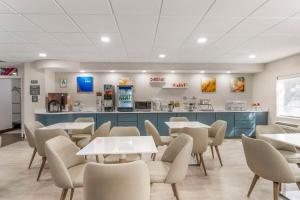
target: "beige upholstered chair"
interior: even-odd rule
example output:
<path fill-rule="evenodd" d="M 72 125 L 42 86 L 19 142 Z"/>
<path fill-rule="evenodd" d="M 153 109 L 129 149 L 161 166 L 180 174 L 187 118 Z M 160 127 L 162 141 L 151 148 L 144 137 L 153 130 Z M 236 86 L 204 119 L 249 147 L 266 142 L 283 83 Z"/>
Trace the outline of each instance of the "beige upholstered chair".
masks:
<path fill-rule="evenodd" d="M 260 137 L 261 134 L 275 134 L 286 133 L 286 131 L 278 125 L 274 124 L 275 125 L 257 125 L 256 128 L 256 138 L 265 140 L 266 141 L 267 141 L 275 147 L 286 159 L 289 163 L 296 163 L 300 165 L 300 154 L 296 152 L 298 151 L 297 150 L 294 146 L 280 142 L 275 142 L 277 141 L 270 140 L 263 138 Z"/>
<path fill-rule="evenodd" d="M 83 130 L 72 130 L 71 134 L 70 132 L 71 139 L 72 137 L 72 140 L 77 141 L 82 139 L 91 137 L 92 133 L 93 135 L 93 130 L 91 130 L 95 127 L 94 126 L 90 126 Z M 94 122 L 94 118 L 90 117 L 85 117 L 87 118 L 78 118 L 74 121 L 77 122 Z"/>
<path fill-rule="evenodd" d="M 171 117 L 169 121 L 172 122 L 185 122 L 189 121 L 187 117 Z M 176 129 L 172 128 L 174 129 L 169 129 L 169 132 L 170 136 L 175 137 L 176 137 L 180 134 L 182 133 L 182 129 Z"/>
<path fill-rule="evenodd" d="M 201 167 L 201 163 L 202 164 L 205 174 L 207 177 L 207 172 L 205 166 L 204 160 L 203 158 L 203 154 L 206 150 L 208 145 L 208 129 L 206 128 L 184 128 L 183 131 L 186 134 L 192 137 L 193 139 L 193 146 L 192 155 L 193 153 L 196 157 L 198 163 Z"/>
<path fill-rule="evenodd" d="M 289 165 L 283 156 L 270 144 L 262 140 L 249 138 L 243 135 L 242 137 L 242 141 L 247 164 L 251 171 L 255 174 L 247 196 L 249 197 L 259 177 L 269 180 L 273 182 L 273 186 L 274 200 L 278 200 L 279 190 L 281 183 L 297 183 L 299 190 L 300 188 L 300 169 L 294 164 Z"/>
<path fill-rule="evenodd" d="M 38 182 L 40 178 L 40 177 L 47 159 L 46 156 L 45 149 L 45 145 L 46 141 L 55 137 L 60 136 L 64 136 L 69 139 L 68 135 L 64 130 L 58 129 L 38 129 L 35 131 L 36 141 L 36 145 L 38 154 L 42 157 L 42 164 L 41 164 L 37 179 Z"/>
<path fill-rule="evenodd" d="M 62 136 L 58 136 L 47 141 L 46 143 L 45 150 L 48 161 L 50 167 L 50 171 L 53 178 L 54 182 L 57 187 L 62 188 L 61 200 L 65 200 L 68 190 L 71 189 L 71 193 L 70 200 L 72 200 L 74 192 L 74 188 L 83 187 L 83 178 L 84 170 L 86 166 L 86 161 L 83 156 L 77 156 L 76 153 L 80 150 L 69 138 Z"/>
<path fill-rule="evenodd" d="M 140 136 L 140 133 L 137 127 L 129 127 L 131 126 L 126 127 L 122 126 L 117 126 L 119 127 L 113 127 L 110 132 L 110 137 L 114 137 L 131 136 Z M 121 155 L 104 155 L 104 163 L 109 164 L 115 163 L 119 163 L 120 161 L 124 162 L 121 159 Z M 130 162 L 141 159 L 141 155 L 139 154 L 129 154 L 127 155 L 126 156 L 126 162 Z"/>
<path fill-rule="evenodd" d="M 32 122 L 26 123 L 25 124 L 25 133 L 27 141 L 30 147 L 33 148 L 33 151 L 28 168 L 29 170 L 31 166 L 37 151 L 35 139 L 35 131 L 36 129 L 44 127 L 44 125 L 37 121 Z"/>
<path fill-rule="evenodd" d="M 84 174 L 84 200 L 122 200 L 150 200 L 150 179 L 149 172 L 147 166 L 144 161 L 135 161 L 130 163 L 116 164 L 103 164 L 89 163 L 86 167 Z"/>
<path fill-rule="evenodd" d="M 179 200 L 179 197 L 176 185 L 179 182 L 183 181 L 187 173 L 189 163 L 192 151 L 193 145 L 193 138 L 185 134 L 181 134 L 173 140 L 169 145 L 162 157 L 161 161 L 153 161 L 147 162 L 148 167 L 149 167 L 151 183 L 162 183 L 171 184 L 175 196 L 177 200 Z"/>
<path fill-rule="evenodd" d="M 225 135 L 225 134 L 227 127 L 227 122 L 222 120 L 218 120 L 212 124 L 210 129 L 208 129 L 208 133 L 209 139 L 208 137 L 209 141 L 208 142 L 210 146 L 213 158 L 214 158 L 214 152 L 213 148 L 214 146 L 217 153 L 221 166 L 223 166 L 222 160 L 220 154 L 218 146 L 219 146 L 223 143 Z"/>
<path fill-rule="evenodd" d="M 80 140 L 77 143 L 77 147 L 78 145 L 81 149 L 82 148 L 84 147 L 94 139 L 97 137 L 105 137 L 109 136 L 111 126 L 111 122 L 109 121 L 104 123 L 94 132 L 94 134 L 93 135 Z"/>
<path fill-rule="evenodd" d="M 144 124 L 146 132 L 148 136 L 152 136 L 155 143 L 156 147 L 161 146 L 167 145 L 172 141 L 173 137 L 169 136 L 161 136 L 156 128 L 149 120 L 145 120 Z M 156 154 L 152 154 L 151 157 L 154 161 L 155 160 Z"/>

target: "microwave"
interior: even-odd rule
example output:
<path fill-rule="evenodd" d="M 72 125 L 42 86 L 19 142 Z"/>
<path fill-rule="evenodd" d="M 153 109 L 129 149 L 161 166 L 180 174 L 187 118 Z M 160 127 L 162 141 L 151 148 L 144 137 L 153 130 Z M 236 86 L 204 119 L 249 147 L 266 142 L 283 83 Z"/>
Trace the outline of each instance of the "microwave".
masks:
<path fill-rule="evenodd" d="M 152 102 L 150 101 L 135 101 L 135 110 L 138 111 L 151 111 L 152 109 Z"/>

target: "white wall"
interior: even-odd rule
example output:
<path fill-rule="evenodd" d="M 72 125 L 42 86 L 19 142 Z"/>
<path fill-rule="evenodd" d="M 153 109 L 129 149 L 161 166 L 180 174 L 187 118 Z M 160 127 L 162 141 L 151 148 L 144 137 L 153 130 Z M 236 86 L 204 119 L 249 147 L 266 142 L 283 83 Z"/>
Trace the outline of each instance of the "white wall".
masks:
<path fill-rule="evenodd" d="M 0 79 L 0 94 L 1 98 L 0 103 L 0 130 L 4 130 L 7 129 L 12 128 L 12 104 L 11 85 L 11 79 Z"/>
<path fill-rule="evenodd" d="M 157 87 L 151 87 L 149 83 L 150 74 L 124 73 L 123 74 L 117 73 L 86 73 L 56 72 L 56 92 L 64 92 L 71 93 L 74 101 L 79 100 L 87 106 L 95 107 L 96 99 L 96 92 L 101 90 L 103 93 L 103 84 L 113 84 L 117 85 L 120 78 L 127 77 L 135 81 L 135 100 L 150 100 L 153 98 L 160 98 L 168 100 L 181 100 L 183 96 L 191 97 L 194 96 L 201 98 L 208 98 L 212 100 L 213 105 L 218 106 L 223 106 L 227 100 L 246 100 L 250 105 L 252 102 L 252 80 L 253 78 L 251 74 L 179 74 L 159 74 L 165 77 L 167 82 L 177 82 L 184 81 L 190 83 L 190 88 L 186 89 L 164 89 Z M 79 75 L 92 75 L 94 78 L 94 93 L 77 93 L 76 77 Z M 205 94 L 201 92 L 201 77 L 217 77 L 217 92 L 215 93 Z M 245 93 L 232 93 L 230 90 L 230 78 L 234 76 L 244 76 L 246 81 Z M 67 79 L 68 84 L 67 88 L 59 88 L 59 81 L 62 79 Z"/>
<path fill-rule="evenodd" d="M 295 74 L 296 73 L 300 73 L 300 55 L 297 55 L 269 63 L 265 65 L 265 69 L 263 72 L 255 74 L 253 78 L 253 100 L 261 102 L 262 106 L 267 106 L 269 109 L 269 123 L 273 123 L 277 121 L 281 121 L 295 123 L 300 124 L 300 120 L 296 119 L 277 117 L 276 114 L 276 79 L 278 76 Z"/>

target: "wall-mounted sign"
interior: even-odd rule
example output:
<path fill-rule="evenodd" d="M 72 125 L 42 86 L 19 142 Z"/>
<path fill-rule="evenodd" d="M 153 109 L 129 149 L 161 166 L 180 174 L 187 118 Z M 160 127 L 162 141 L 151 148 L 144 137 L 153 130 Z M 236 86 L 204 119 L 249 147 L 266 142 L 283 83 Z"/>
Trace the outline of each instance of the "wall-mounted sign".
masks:
<path fill-rule="evenodd" d="M 38 80 L 31 80 L 31 84 L 38 84 Z"/>
<path fill-rule="evenodd" d="M 188 86 L 190 85 L 186 82 L 175 82 L 171 83 L 167 84 L 168 85 L 162 88 L 175 88 L 173 89 L 179 88 L 183 88 L 181 89 L 186 88 L 190 87 Z"/>
<path fill-rule="evenodd" d="M 93 92 L 93 77 L 91 76 L 78 76 L 77 79 L 77 92 Z"/>
<path fill-rule="evenodd" d="M 231 78 L 230 87 L 231 88 L 231 92 L 236 92 L 234 93 L 243 92 L 245 91 L 245 78 L 243 77 L 233 77 L 235 78 Z"/>
<path fill-rule="evenodd" d="M 32 98 L 32 102 L 36 103 L 37 101 L 38 103 L 38 96 L 37 95 L 33 95 Z"/>
<path fill-rule="evenodd" d="M 18 74 L 18 69 L 16 68 L 0 68 L 0 76 L 17 76 Z"/>
<path fill-rule="evenodd" d="M 202 78 L 201 87 L 202 92 L 206 93 L 215 92 L 216 92 L 216 78 L 212 78 L 208 77 L 209 78 Z"/>
<path fill-rule="evenodd" d="M 30 85 L 30 95 L 40 95 L 40 85 Z"/>
<path fill-rule="evenodd" d="M 150 84 L 155 83 L 165 83 L 165 78 L 160 76 L 153 76 L 151 77 L 150 78 L 150 83 L 149 81 Z"/>
<path fill-rule="evenodd" d="M 60 88 L 66 88 L 67 86 L 67 80 L 65 79 L 61 79 L 60 82 Z"/>

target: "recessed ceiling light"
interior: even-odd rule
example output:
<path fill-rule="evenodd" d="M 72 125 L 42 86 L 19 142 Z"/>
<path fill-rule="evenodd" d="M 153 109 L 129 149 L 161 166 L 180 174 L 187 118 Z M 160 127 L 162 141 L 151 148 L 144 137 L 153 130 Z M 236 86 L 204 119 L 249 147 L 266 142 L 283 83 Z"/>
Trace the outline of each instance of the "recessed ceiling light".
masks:
<path fill-rule="evenodd" d="M 167 56 L 164 54 L 159 54 L 159 58 L 165 58 Z"/>
<path fill-rule="evenodd" d="M 102 38 L 101 36 L 101 41 L 104 43 L 109 43 L 111 39 L 108 37 L 103 36 Z"/>
<path fill-rule="evenodd" d="M 200 73 L 202 73 L 202 74 L 206 72 L 203 70 L 201 70 Z"/>
<path fill-rule="evenodd" d="M 256 57 L 256 55 L 255 54 L 251 54 L 247 57 L 250 59 L 255 59 Z"/>
<path fill-rule="evenodd" d="M 148 72 L 146 70 L 142 70 L 143 74 L 144 73 Z"/>
<path fill-rule="evenodd" d="M 39 57 L 47 57 L 47 54 L 45 53 L 39 53 Z"/>
<path fill-rule="evenodd" d="M 80 70 L 81 73 L 84 73 L 86 71 L 84 70 Z"/>
<path fill-rule="evenodd" d="M 171 73 L 175 73 L 174 69 L 173 71 L 172 69 Z"/>
<path fill-rule="evenodd" d="M 226 71 L 227 74 L 230 74 L 232 72 L 230 71 Z"/>
<path fill-rule="evenodd" d="M 201 44 L 206 43 L 207 42 L 207 38 L 203 37 L 199 38 L 198 38 L 197 42 Z"/>
<path fill-rule="evenodd" d="M 114 70 L 110 70 L 111 73 L 114 73 L 116 71 Z"/>

